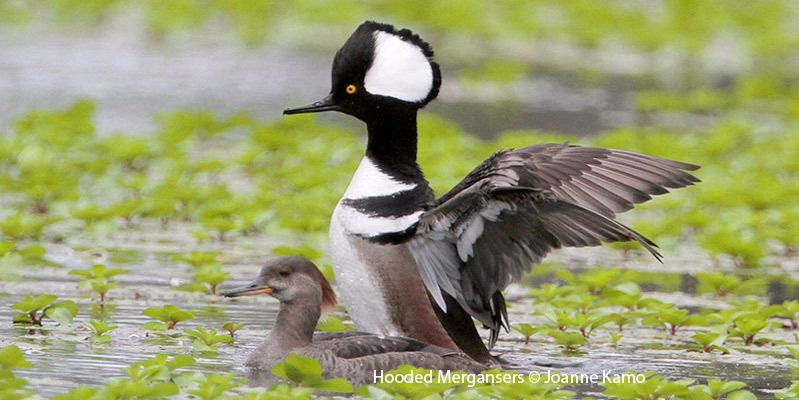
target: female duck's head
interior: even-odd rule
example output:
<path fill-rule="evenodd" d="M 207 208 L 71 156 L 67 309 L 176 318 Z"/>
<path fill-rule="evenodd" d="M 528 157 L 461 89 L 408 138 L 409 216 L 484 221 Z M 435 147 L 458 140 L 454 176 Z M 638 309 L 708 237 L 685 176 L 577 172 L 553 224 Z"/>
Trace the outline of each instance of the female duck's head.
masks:
<path fill-rule="evenodd" d="M 278 299 L 282 304 L 304 301 L 312 301 L 325 310 L 336 306 L 336 295 L 327 279 L 311 261 L 303 257 L 293 256 L 270 259 L 262 268 L 257 278 L 249 284 L 244 286 L 227 291 L 223 295 L 227 297 L 234 297 L 267 294 Z"/>

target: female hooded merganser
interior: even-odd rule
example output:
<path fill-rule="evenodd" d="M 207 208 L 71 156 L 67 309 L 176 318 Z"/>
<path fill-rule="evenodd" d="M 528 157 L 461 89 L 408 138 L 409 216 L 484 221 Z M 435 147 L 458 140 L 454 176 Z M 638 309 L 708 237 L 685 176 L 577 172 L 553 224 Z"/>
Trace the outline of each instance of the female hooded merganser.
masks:
<path fill-rule="evenodd" d="M 502 290 L 552 250 L 561 247 L 597 246 L 603 242 L 637 241 L 660 260 L 653 242 L 614 219 L 615 215 L 668 190 L 693 184 L 699 180 L 685 171 L 698 169 L 698 166 L 625 151 L 560 144 L 542 144 L 498 152 L 478 166 L 447 194 L 436 200 L 417 163 L 417 112 L 438 95 L 441 77 L 431 46 L 409 30 L 369 21 L 361 24 L 336 54 L 332 66 L 332 90 L 326 98 L 307 106 L 287 109 L 285 115 L 336 110 L 365 121 L 368 132 L 367 152 L 331 218 L 330 249 L 338 287 L 351 318 L 361 330 L 378 334 L 408 336 L 443 347 L 462 350 L 481 363 L 493 359 L 474 326 L 472 316 L 490 329 L 489 347 L 494 345 L 500 327 L 509 327 Z"/>
<path fill-rule="evenodd" d="M 257 279 L 248 285 L 225 292 L 223 296 L 232 297 L 268 294 L 280 300 L 280 307 L 274 327 L 264 342 L 249 356 L 246 365 L 257 372 L 253 375 L 260 377 L 257 371 L 270 372 L 273 366 L 292 353 L 317 359 L 328 377 L 342 377 L 357 385 L 373 382 L 375 371 L 389 371 L 403 365 L 411 365 L 422 368 L 442 370 L 457 370 L 478 372 L 486 368 L 460 352 L 424 343 L 410 338 L 398 337 L 379 337 L 372 334 L 357 332 L 333 333 L 313 333 L 324 308 L 329 309 L 336 305 L 336 296 L 329 283 L 314 264 L 304 257 L 289 256 L 272 259 L 263 266 Z"/>

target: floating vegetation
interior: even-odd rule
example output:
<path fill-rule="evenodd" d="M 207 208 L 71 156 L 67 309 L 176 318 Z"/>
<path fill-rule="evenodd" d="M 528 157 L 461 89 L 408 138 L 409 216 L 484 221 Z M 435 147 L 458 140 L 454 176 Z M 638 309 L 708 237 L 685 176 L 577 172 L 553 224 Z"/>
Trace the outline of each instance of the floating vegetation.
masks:
<path fill-rule="evenodd" d="M 90 287 L 99 297 L 100 304 L 104 305 L 108 291 L 117 286 L 117 283 L 110 280 L 115 276 L 127 273 L 127 270 L 118 268 L 109 268 L 101 264 L 95 264 L 90 268 L 85 270 L 77 269 L 70 271 L 70 274 L 79 276 L 85 278 L 79 282 L 79 287 Z"/>
<path fill-rule="evenodd" d="M 112 340 L 111 336 L 105 334 L 117 329 L 119 326 L 107 324 L 106 322 L 98 320 L 88 320 L 85 324 L 92 332 L 91 338 L 92 342 L 100 344 L 107 343 Z"/>
<path fill-rule="evenodd" d="M 149 321 L 142 326 L 142 329 L 159 331 L 160 330 L 170 330 L 175 329 L 176 325 L 180 322 L 192 320 L 195 318 L 195 313 L 183 310 L 176 306 L 172 305 L 165 305 L 162 307 L 151 307 L 144 310 L 143 314 L 157 321 Z"/>
<path fill-rule="evenodd" d="M 58 296 L 50 294 L 35 296 L 27 296 L 10 307 L 21 312 L 11 320 L 15 323 L 42 326 L 45 317 L 59 324 L 64 325 L 69 324 L 78 313 L 78 307 L 72 300 L 56 301 Z"/>
<path fill-rule="evenodd" d="M 494 150 L 544 142 L 567 142 L 631 150 L 699 164 L 701 184 L 648 203 L 625 216 L 627 222 L 663 247 L 666 265 L 644 262 L 637 246 L 615 243 L 596 256 L 554 258 L 536 267 L 508 308 L 515 325 L 497 346 L 505 355 L 589 360 L 565 371 L 582 373 L 594 364 L 610 365 L 616 373 L 643 365 L 644 381 L 581 386 L 540 382 L 485 383 L 519 374 L 512 371 L 485 371 L 481 382 L 379 383 L 358 388 L 324 374 L 315 360 L 291 356 L 274 371 L 286 381 L 265 389 L 246 389 L 246 379 L 230 372 L 235 356 L 270 322 L 270 306 L 256 300 L 227 307 L 215 294 L 225 282 L 239 280 L 267 255 L 303 255 L 318 261 L 326 277 L 334 278 L 324 250 L 330 215 L 363 153 L 363 135 L 308 117 L 263 122 L 245 114 L 222 114 L 207 110 L 164 110 L 153 132 L 97 132 L 94 102 L 84 99 L 58 109 L 34 109 L 3 126 L 0 141 L 0 295 L 6 302 L 0 349 L 0 398 L 21 399 L 37 395 L 40 387 L 60 392 L 54 399 L 161 398 L 174 396 L 200 398 L 305 399 L 334 392 L 370 398 L 518 398 L 573 399 L 587 395 L 621 399 L 749 399 L 767 394 L 786 399 L 799 399 L 797 338 L 799 323 L 796 273 L 799 250 L 799 134 L 797 6 L 786 0 L 755 2 L 739 8 L 722 1 L 603 2 L 577 1 L 393 3 L 375 2 L 327 7 L 304 0 L 276 7 L 265 1 L 203 2 L 61 1 L 27 2 L 0 0 L 0 21 L 5 29 L 43 18 L 63 24 L 105 24 L 120 13 L 140 15 L 153 41 L 180 37 L 188 32 L 229 26 L 249 46 L 289 36 L 312 37 L 312 47 L 326 46 L 327 31 L 349 32 L 360 20 L 378 16 L 438 37 L 440 61 L 461 66 L 446 80 L 467 96 L 527 90 L 532 75 L 552 69 L 591 90 L 629 74 L 631 125 L 580 139 L 553 132 L 508 131 L 486 141 L 474 137 L 453 122 L 425 113 L 420 116 L 419 161 L 437 192 L 443 193 Z M 81 377 L 92 385 L 66 387 L 56 378 L 42 383 L 41 376 L 60 366 L 51 359 L 86 351 L 104 369 L 103 358 L 126 364 L 115 378 Z M 340 332 L 356 329 L 340 309 L 317 326 L 319 331 Z M 619 71 L 618 52 L 640 61 Z M 285 35 L 301 24 L 310 35 Z M 517 105 L 503 104 L 501 119 Z M 403 368 L 386 374 L 403 375 L 415 370 Z M 719 373 L 727 380 L 698 378 Z M 247 319 L 233 310 L 247 308 Z"/>

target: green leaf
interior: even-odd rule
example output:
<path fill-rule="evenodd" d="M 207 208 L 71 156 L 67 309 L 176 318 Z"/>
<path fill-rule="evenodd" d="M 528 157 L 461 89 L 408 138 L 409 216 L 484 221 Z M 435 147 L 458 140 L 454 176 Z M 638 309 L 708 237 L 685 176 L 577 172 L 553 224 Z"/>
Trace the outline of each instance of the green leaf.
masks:
<path fill-rule="evenodd" d="M 756 400 L 757 398 L 752 392 L 748 391 L 740 390 L 741 391 L 734 392 L 726 396 L 726 400 Z"/>
<path fill-rule="evenodd" d="M 142 324 L 142 329 L 147 330 L 158 331 L 162 331 L 167 330 L 168 327 L 166 323 L 159 321 L 149 321 Z"/>
<path fill-rule="evenodd" d="M 238 323 L 230 321 L 226 321 L 222 326 L 222 329 L 229 332 L 232 336 L 236 331 L 243 329 L 246 325 L 243 323 Z"/>
<path fill-rule="evenodd" d="M 316 389 L 327 392 L 346 393 L 352 393 L 354 389 L 351 383 L 344 379 L 338 378 L 329 379 L 323 380 L 314 385 Z"/>
<path fill-rule="evenodd" d="M 28 324 L 33 323 L 33 322 L 29 314 L 25 313 L 17 313 L 12 319 L 12 323 L 17 323 Z"/>
<path fill-rule="evenodd" d="M 11 307 L 24 313 L 28 313 L 42 310 L 53 303 L 57 299 L 57 295 L 45 294 L 46 295 L 35 296 L 28 296 L 24 297 L 21 301 L 11 306 Z"/>
<path fill-rule="evenodd" d="M 294 353 L 290 353 L 284 360 L 273 367 L 272 372 L 279 377 L 286 379 L 298 384 L 316 383 L 320 381 L 323 373 L 320 363 L 316 359 L 300 356 Z"/>
<path fill-rule="evenodd" d="M 26 369 L 33 368 L 33 365 L 25 359 L 23 352 L 15 345 L 10 345 L 0 349 L 0 371 L 4 369 Z"/>
<path fill-rule="evenodd" d="M 109 332 L 118 328 L 116 325 L 110 325 L 100 320 L 93 319 L 86 322 L 85 325 L 91 329 L 94 334 L 101 336 L 108 332 Z"/>
<path fill-rule="evenodd" d="M 170 370 L 174 370 L 185 367 L 191 366 L 195 364 L 196 360 L 190 356 L 186 355 L 175 355 L 171 360 L 166 363 L 166 365 Z"/>
<path fill-rule="evenodd" d="M 52 307 L 48 308 L 45 314 L 51 319 L 61 325 L 67 325 L 71 323 L 74 317 L 74 315 L 67 308 L 59 307 Z"/>
<path fill-rule="evenodd" d="M 51 319 L 62 325 L 67 325 L 71 323 L 74 318 L 78 313 L 78 307 L 73 301 L 69 300 L 64 300 L 51 305 L 44 310 L 45 315 Z"/>
<path fill-rule="evenodd" d="M 108 343 L 112 341 L 112 337 L 110 336 L 103 336 L 95 334 L 94 333 L 91 337 L 91 339 L 92 343 L 99 344 L 104 344 Z"/>
<path fill-rule="evenodd" d="M 56 395 L 50 398 L 50 400 L 80 400 L 93 399 L 96 394 L 97 394 L 98 390 L 97 388 L 88 387 L 84 386 L 79 386 L 72 389 L 67 392 Z"/>
<path fill-rule="evenodd" d="M 351 324 L 346 323 L 337 317 L 329 316 L 324 320 L 318 322 L 317 329 L 318 331 L 327 332 L 341 332 L 352 331 L 356 328 Z"/>
<path fill-rule="evenodd" d="M 6 242 L 0 241 L 0 257 L 4 256 L 9 253 L 16 247 L 16 243 L 14 242 Z"/>
<path fill-rule="evenodd" d="M 146 308 L 143 312 L 144 315 L 160 321 L 170 323 L 170 322 L 175 323 L 191 320 L 195 318 L 195 314 L 191 312 L 182 310 L 178 307 L 173 305 L 165 305 L 161 308 L 155 307 Z"/>

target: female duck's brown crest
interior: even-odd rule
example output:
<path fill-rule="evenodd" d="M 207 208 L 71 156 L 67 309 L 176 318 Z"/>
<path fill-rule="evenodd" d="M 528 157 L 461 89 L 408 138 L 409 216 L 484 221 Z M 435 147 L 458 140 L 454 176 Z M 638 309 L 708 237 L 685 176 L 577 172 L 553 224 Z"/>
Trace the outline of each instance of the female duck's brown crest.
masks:
<path fill-rule="evenodd" d="M 313 268 L 316 272 L 312 274 L 313 278 L 319 283 L 322 290 L 322 314 L 326 315 L 334 309 L 337 304 L 337 298 L 334 290 L 329 282 L 318 268 Z"/>

